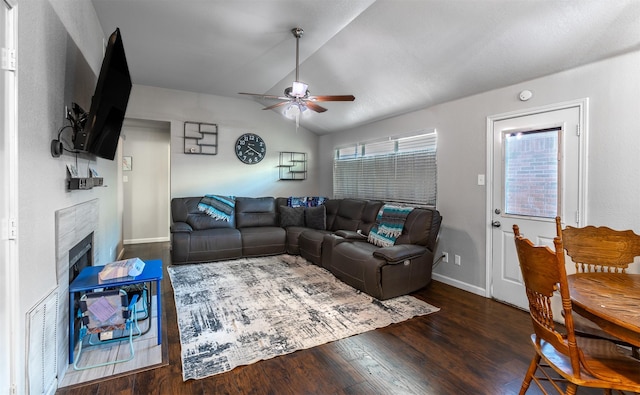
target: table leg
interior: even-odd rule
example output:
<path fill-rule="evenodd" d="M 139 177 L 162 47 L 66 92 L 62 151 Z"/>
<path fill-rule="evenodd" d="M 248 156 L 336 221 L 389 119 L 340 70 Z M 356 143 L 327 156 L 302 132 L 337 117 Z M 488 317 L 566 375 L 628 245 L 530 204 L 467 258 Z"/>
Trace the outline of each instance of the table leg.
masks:
<path fill-rule="evenodd" d="M 161 300 L 161 282 L 160 280 L 156 280 L 156 294 L 157 316 L 157 343 L 158 345 L 162 343 L 161 334 L 162 333 L 161 328 L 161 317 L 162 313 Z"/>
<path fill-rule="evenodd" d="M 75 293 L 70 291 L 69 296 L 69 364 L 73 364 L 74 358 L 75 339 L 74 332 L 75 332 L 74 325 L 75 320 L 74 313 L 74 305 Z"/>

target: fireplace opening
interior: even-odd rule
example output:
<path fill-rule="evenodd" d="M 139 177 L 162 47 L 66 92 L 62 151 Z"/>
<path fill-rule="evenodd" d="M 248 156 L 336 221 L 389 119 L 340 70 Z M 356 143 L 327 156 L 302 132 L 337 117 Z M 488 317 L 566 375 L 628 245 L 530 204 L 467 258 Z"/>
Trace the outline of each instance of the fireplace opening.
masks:
<path fill-rule="evenodd" d="M 93 236 L 93 232 L 92 232 L 79 242 L 69 250 L 69 285 L 75 279 L 84 268 L 93 265 L 93 256 L 92 252 Z M 79 337 L 80 319 L 76 317 L 74 327 L 74 337 L 77 344 Z M 73 313 L 75 317 L 79 307 L 80 295 L 77 292 L 74 296 L 74 309 Z"/>
<path fill-rule="evenodd" d="M 69 250 L 69 284 L 73 281 L 83 269 L 93 264 L 92 252 L 93 232 L 92 232 L 82 240 Z"/>

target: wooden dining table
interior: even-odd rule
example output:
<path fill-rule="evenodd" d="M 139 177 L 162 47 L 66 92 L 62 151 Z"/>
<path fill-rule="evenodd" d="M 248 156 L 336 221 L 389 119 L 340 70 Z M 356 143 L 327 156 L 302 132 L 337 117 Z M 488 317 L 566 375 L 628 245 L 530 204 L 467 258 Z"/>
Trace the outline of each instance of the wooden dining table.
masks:
<path fill-rule="evenodd" d="M 608 273 L 597 272 L 593 273 L 578 273 L 567 276 L 571 297 L 573 310 L 577 313 L 595 323 L 605 332 L 640 348 L 640 274 L 616 273 Z"/>

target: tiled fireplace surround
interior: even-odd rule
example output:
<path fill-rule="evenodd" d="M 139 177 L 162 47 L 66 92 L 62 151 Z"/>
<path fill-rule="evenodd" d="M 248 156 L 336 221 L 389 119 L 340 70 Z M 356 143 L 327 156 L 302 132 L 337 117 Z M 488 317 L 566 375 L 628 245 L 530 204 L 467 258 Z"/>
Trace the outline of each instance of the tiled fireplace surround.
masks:
<path fill-rule="evenodd" d="M 98 215 L 99 211 L 98 198 L 56 211 L 55 216 L 56 251 L 56 268 L 58 288 L 57 356 L 57 363 L 58 381 L 63 378 L 67 368 L 69 336 L 69 295 L 68 291 L 69 285 L 69 250 L 93 232 L 92 259 L 94 265 L 99 264 L 97 260 L 99 244 L 97 235 L 98 229 Z"/>

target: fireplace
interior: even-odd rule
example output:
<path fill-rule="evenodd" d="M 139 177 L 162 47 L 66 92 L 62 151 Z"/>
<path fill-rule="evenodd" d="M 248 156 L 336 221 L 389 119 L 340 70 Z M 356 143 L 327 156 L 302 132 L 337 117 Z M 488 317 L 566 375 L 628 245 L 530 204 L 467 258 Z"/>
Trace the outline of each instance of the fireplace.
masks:
<path fill-rule="evenodd" d="M 55 214 L 56 260 L 59 306 L 57 329 L 57 341 L 58 381 L 62 380 L 66 372 L 68 357 L 69 333 L 69 296 L 68 289 L 70 283 L 84 267 L 101 264 L 97 258 L 99 254 L 99 245 L 98 218 L 99 210 L 98 199 L 94 199 L 73 206 L 58 210 Z"/>

